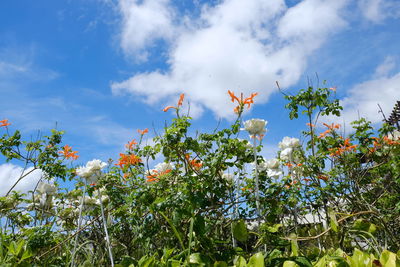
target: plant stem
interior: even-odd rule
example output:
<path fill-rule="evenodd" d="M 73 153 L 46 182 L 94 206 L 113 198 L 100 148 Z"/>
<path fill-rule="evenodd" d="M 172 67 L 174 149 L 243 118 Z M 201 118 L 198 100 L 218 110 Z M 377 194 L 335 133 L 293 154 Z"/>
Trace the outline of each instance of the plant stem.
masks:
<path fill-rule="evenodd" d="M 77 232 L 79 233 L 80 228 L 82 223 L 82 216 L 83 204 L 86 191 L 87 182 L 85 178 L 84 180 L 84 187 L 82 197 L 80 203 L 79 215 L 78 219 L 78 223 Z M 75 256 L 77 245 L 79 234 L 77 234 L 75 238 L 73 251 L 72 252 L 71 266 L 73 267 L 75 266 L 74 264 Z"/>
<path fill-rule="evenodd" d="M 98 195 L 100 203 L 102 219 L 103 220 L 103 224 L 106 237 L 106 240 L 108 248 L 109 256 L 110 256 L 111 266 L 114 267 L 114 263 L 112 251 L 107 228 L 105 215 L 104 214 L 104 210 L 102 202 L 102 198 L 101 193 L 99 187 L 98 190 Z"/>
<path fill-rule="evenodd" d="M 255 186 L 256 200 L 256 204 L 257 216 L 258 228 L 260 225 L 260 219 L 261 213 L 260 208 L 259 189 L 259 181 L 258 172 L 257 155 L 257 151 L 256 136 L 254 136 L 253 145 L 254 156 L 255 172 Z"/>

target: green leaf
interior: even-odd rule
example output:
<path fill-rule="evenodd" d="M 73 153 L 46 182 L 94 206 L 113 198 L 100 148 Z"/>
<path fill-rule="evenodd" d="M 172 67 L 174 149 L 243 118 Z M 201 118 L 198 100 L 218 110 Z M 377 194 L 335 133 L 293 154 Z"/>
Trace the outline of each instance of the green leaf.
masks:
<path fill-rule="evenodd" d="M 264 267 L 264 257 L 262 253 L 260 252 L 259 252 L 255 254 L 249 259 L 249 264 L 248 262 L 247 267 Z"/>
<path fill-rule="evenodd" d="M 194 253 L 189 256 L 189 264 L 196 264 L 196 266 L 206 266 L 206 265 L 203 261 L 202 257 L 200 253 Z"/>
<path fill-rule="evenodd" d="M 350 264 L 350 266 L 355 267 L 361 267 L 372 266 L 372 263 L 375 258 L 372 254 L 369 254 L 360 250 L 356 248 L 354 250 L 353 256 L 349 258 Z"/>
<path fill-rule="evenodd" d="M 17 255 L 16 250 L 17 246 L 15 241 L 12 241 L 8 247 L 8 252 L 12 255 Z"/>
<path fill-rule="evenodd" d="M 299 254 L 299 250 L 297 241 L 297 237 L 296 234 L 290 234 L 289 239 L 290 237 L 291 247 L 291 256 L 298 256 Z"/>
<path fill-rule="evenodd" d="M 385 250 L 381 253 L 379 261 L 383 265 L 381 266 L 390 267 L 398 267 L 400 266 L 400 262 L 397 258 L 396 254 L 387 250 Z"/>
<path fill-rule="evenodd" d="M 227 263 L 224 261 L 217 261 L 214 263 L 214 267 L 228 267 Z"/>
<path fill-rule="evenodd" d="M 244 257 L 240 256 L 236 256 L 234 261 L 233 264 L 234 262 L 234 267 L 246 267 L 247 265 L 247 263 Z"/>
<path fill-rule="evenodd" d="M 180 244 L 183 250 L 184 249 L 185 249 L 181 236 L 174 225 L 173 224 L 169 218 L 160 211 L 159 213 L 161 214 L 164 219 L 165 219 L 172 229 Z"/>
<path fill-rule="evenodd" d="M 313 267 L 310 261 L 305 257 L 299 256 L 301 257 L 296 257 L 292 260 L 299 266 L 302 267 Z"/>
<path fill-rule="evenodd" d="M 371 223 L 364 219 L 358 219 L 354 222 L 353 227 L 353 229 L 363 231 L 368 232 L 372 234 L 374 234 L 375 233 L 377 228 L 375 224 Z"/>
<path fill-rule="evenodd" d="M 271 233 L 275 233 L 279 231 L 279 230 L 282 226 L 282 224 L 275 224 L 271 226 L 266 225 L 263 227 L 262 228 Z"/>
<path fill-rule="evenodd" d="M 244 220 L 238 220 L 240 221 L 233 222 L 232 225 L 232 230 L 234 238 L 235 238 L 241 242 L 244 242 L 248 240 L 248 231 L 245 224 Z"/>
<path fill-rule="evenodd" d="M 143 256 L 139 261 L 138 263 L 139 267 L 150 267 L 155 266 L 155 260 L 154 256 L 149 257 L 147 256 Z"/>
<path fill-rule="evenodd" d="M 180 267 L 181 265 L 181 261 L 175 260 L 170 260 L 169 262 L 171 267 Z"/>
<path fill-rule="evenodd" d="M 295 263 L 297 262 L 291 261 L 285 261 L 282 266 L 283 267 L 297 267 L 299 266 Z"/>
<path fill-rule="evenodd" d="M 338 232 L 339 231 L 338 227 L 338 223 L 336 217 L 336 216 L 333 210 L 329 210 L 331 211 L 328 211 L 328 213 L 330 221 L 330 225 L 332 229 L 334 232 Z"/>
<path fill-rule="evenodd" d="M 30 250 L 28 249 L 24 251 L 21 257 L 20 261 L 22 261 L 31 257 L 32 257 L 32 254 Z"/>

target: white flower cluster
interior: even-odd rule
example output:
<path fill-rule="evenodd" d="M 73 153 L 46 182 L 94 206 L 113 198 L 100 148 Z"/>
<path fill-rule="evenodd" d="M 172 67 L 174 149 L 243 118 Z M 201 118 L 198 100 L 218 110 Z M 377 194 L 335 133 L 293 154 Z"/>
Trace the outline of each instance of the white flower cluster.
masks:
<path fill-rule="evenodd" d="M 101 196 L 101 202 L 104 204 L 108 203 L 109 199 L 108 194 L 107 196 L 105 188 L 101 188 L 99 189 L 100 193 L 96 189 L 93 193 L 93 195 L 92 197 L 88 196 L 84 196 L 83 201 L 83 203 L 86 209 L 94 208 L 95 206 L 99 206 L 100 204 L 100 194 Z M 76 204 L 79 204 L 81 200 L 82 196 L 81 196 L 77 198 Z"/>
<path fill-rule="evenodd" d="M 268 121 L 261 119 L 252 119 L 244 122 L 244 126 L 246 131 L 248 131 L 251 136 L 259 136 L 263 135 L 266 131 L 265 126 L 266 128 L 267 122 Z"/>
<path fill-rule="evenodd" d="M 57 187 L 53 184 L 46 183 L 42 182 L 39 182 L 39 183 L 36 190 L 37 193 L 33 196 L 33 203 L 27 208 L 31 209 L 35 207 L 46 210 L 51 209 L 53 206 L 53 197 L 57 192 Z"/>
<path fill-rule="evenodd" d="M 387 137 L 391 140 L 394 141 L 400 140 L 400 131 L 396 130 L 395 130 L 391 133 L 389 133 Z"/>
<path fill-rule="evenodd" d="M 159 173 L 164 173 L 170 171 L 174 168 L 174 165 L 170 163 L 162 162 L 163 163 L 159 163 L 155 166 L 155 170 Z"/>
<path fill-rule="evenodd" d="M 228 183 L 232 182 L 234 178 L 234 174 L 226 173 L 224 173 L 221 175 L 223 179 L 225 179 Z"/>
<path fill-rule="evenodd" d="M 45 182 L 41 182 L 38 184 L 37 191 L 40 194 L 55 195 L 57 191 L 57 187 L 53 184 L 43 183 Z"/>
<path fill-rule="evenodd" d="M 107 165 L 107 163 L 100 161 L 102 160 L 95 159 L 94 160 L 87 162 L 86 166 L 81 166 L 76 169 L 76 173 L 83 178 L 87 180 L 87 182 L 92 183 L 96 183 L 98 180 L 102 175 L 102 174 L 101 170 L 105 168 Z"/>
<path fill-rule="evenodd" d="M 266 161 L 260 164 L 259 167 L 261 171 L 266 171 L 268 176 L 272 178 L 277 178 L 283 174 L 282 170 L 280 168 L 280 163 L 278 159 L 274 158 Z"/>
<path fill-rule="evenodd" d="M 279 147 L 281 150 L 280 155 L 280 159 L 286 161 L 293 161 L 293 152 L 300 147 L 300 140 L 296 138 L 284 137 L 282 141 L 279 143 Z"/>
<path fill-rule="evenodd" d="M 163 163 L 160 163 L 156 164 L 154 169 L 149 170 L 147 173 L 147 175 L 156 175 L 165 174 L 172 170 L 174 167 L 175 166 L 171 163 L 161 162 Z"/>

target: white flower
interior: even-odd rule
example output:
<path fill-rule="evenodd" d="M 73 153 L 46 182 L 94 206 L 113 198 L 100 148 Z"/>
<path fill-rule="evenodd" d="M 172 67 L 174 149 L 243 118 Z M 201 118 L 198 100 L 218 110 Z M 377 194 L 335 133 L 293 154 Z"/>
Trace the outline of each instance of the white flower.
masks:
<path fill-rule="evenodd" d="M 283 150 L 287 148 L 295 148 L 300 146 L 300 140 L 296 138 L 292 138 L 285 136 L 279 144 L 279 148 Z"/>
<path fill-rule="evenodd" d="M 28 208 L 32 208 L 32 209 L 36 207 L 40 209 L 44 209 L 47 210 L 52 208 L 53 204 L 53 196 L 51 195 L 44 194 L 38 193 L 33 196 L 33 202 L 31 206 Z"/>
<path fill-rule="evenodd" d="M 389 137 L 387 138 L 393 141 L 399 140 L 400 138 L 400 132 L 398 130 L 394 130 L 391 134 L 390 132 L 387 137 Z"/>
<path fill-rule="evenodd" d="M 107 165 L 107 163 L 100 161 L 102 160 L 95 159 L 94 160 L 87 162 L 86 167 L 88 167 L 90 170 L 95 171 L 99 171 L 106 167 Z"/>
<path fill-rule="evenodd" d="M 275 158 L 273 159 L 271 159 L 265 162 L 264 164 L 266 168 L 271 169 L 275 169 L 279 168 L 280 164 L 279 160 Z"/>
<path fill-rule="evenodd" d="M 246 224 L 246 228 L 251 231 L 255 231 L 258 227 L 258 222 L 256 221 L 247 221 Z"/>
<path fill-rule="evenodd" d="M 89 206 L 93 206 L 97 204 L 96 201 L 97 203 L 97 199 L 95 197 L 85 196 L 83 200 L 84 205 Z"/>
<path fill-rule="evenodd" d="M 258 119 L 252 119 L 244 122 L 245 130 L 249 132 L 250 135 L 261 135 L 265 133 L 266 131 L 265 127 L 266 127 L 267 122 L 266 120 Z"/>
<path fill-rule="evenodd" d="M 104 187 L 100 188 L 101 189 L 95 191 L 93 195 L 93 199 L 94 197 L 96 200 L 96 204 L 99 205 L 100 205 L 100 194 L 101 196 L 101 202 L 104 203 L 109 201 L 109 197 L 108 196 L 105 188 Z"/>
<path fill-rule="evenodd" d="M 289 147 L 284 149 L 280 152 L 280 159 L 286 161 L 291 161 L 292 158 L 293 148 Z"/>
<path fill-rule="evenodd" d="M 42 182 L 41 181 L 38 185 L 37 190 L 40 194 L 46 194 L 50 196 L 50 195 L 54 195 L 57 191 L 57 187 L 54 185 Z"/>
<path fill-rule="evenodd" d="M 101 170 L 107 166 L 107 163 L 100 161 L 102 160 L 95 159 L 94 160 L 87 162 L 86 166 L 81 166 L 76 169 L 76 173 L 83 178 L 91 182 L 97 182 L 98 178 L 102 176 Z"/>
<path fill-rule="evenodd" d="M 109 201 L 109 197 L 106 195 L 102 195 L 101 197 L 101 201 L 103 204 L 108 202 Z M 100 205 L 100 198 L 98 197 L 96 201 L 96 204 L 99 205 Z"/>
<path fill-rule="evenodd" d="M 222 178 L 229 182 L 233 181 L 234 175 L 235 174 L 223 173 L 222 176 Z"/>
<path fill-rule="evenodd" d="M 159 163 L 155 166 L 155 170 L 159 173 L 164 173 L 172 170 L 174 166 L 170 163 L 162 162 L 163 163 Z"/>
<path fill-rule="evenodd" d="M 283 174 L 282 170 L 281 170 L 277 168 L 275 169 L 268 169 L 267 171 L 267 175 L 272 178 L 277 178 L 282 175 L 283 175 Z"/>

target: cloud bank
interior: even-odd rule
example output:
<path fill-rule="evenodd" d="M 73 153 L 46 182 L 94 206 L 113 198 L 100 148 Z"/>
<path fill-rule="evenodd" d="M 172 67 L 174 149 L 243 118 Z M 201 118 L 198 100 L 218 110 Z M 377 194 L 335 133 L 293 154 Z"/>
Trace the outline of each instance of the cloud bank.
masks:
<path fill-rule="evenodd" d="M 361 10 L 362 15 L 368 20 L 374 23 L 382 23 L 385 19 L 392 18 L 400 18 L 400 2 L 396 0 L 359 0 L 359 6 Z"/>
<path fill-rule="evenodd" d="M 4 196 L 9 190 L 17 181 L 21 176 L 21 174 L 25 174 L 33 171 L 22 179 L 13 190 L 23 192 L 21 193 L 26 193 L 30 190 L 33 190 L 38 182 L 42 176 L 42 170 L 36 170 L 32 171 L 32 167 L 25 170 L 21 167 L 10 163 L 0 164 L 0 179 L 1 183 L 0 192 L 0 196 Z"/>
<path fill-rule="evenodd" d="M 347 96 L 340 101 L 344 109 L 342 113 L 342 118 L 339 120 L 343 120 L 347 123 L 359 119 L 359 117 L 364 117 L 375 124 L 383 121 L 383 117 L 379 110 L 378 103 L 384 114 L 388 117 L 392 110 L 396 101 L 400 99 L 400 72 L 396 72 L 391 75 L 392 70 L 396 67 L 396 63 L 392 57 L 387 57 L 376 69 L 373 78 L 355 85 L 347 92 Z M 330 118 L 331 121 L 338 119 Z"/>
<path fill-rule="evenodd" d="M 282 88 L 296 84 L 307 65 L 307 58 L 315 51 L 333 34 L 347 26 L 341 12 L 346 6 L 348 0 L 327 1 L 323 0 L 304 0 L 289 8 L 283 0 L 246 0 L 225 0 L 214 6 L 204 4 L 198 16 L 183 15 L 167 0 L 120 0 L 119 4 L 122 21 L 120 40 L 121 47 L 126 54 L 140 60 L 145 60 L 151 53 L 151 47 L 161 40 L 167 43 L 167 59 L 168 69 L 164 71 L 159 70 L 137 73 L 122 82 L 113 82 L 111 86 L 114 94 L 131 94 L 141 97 L 144 102 L 151 105 L 174 104 L 180 93 L 185 93 L 191 104 L 191 115 L 198 116 L 206 108 L 214 112 L 217 116 L 227 118 L 232 116 L 232 106 L 227 95 L 227 90 L 243 92 L 246 96 L 253 92 L 258 92 L 257 103 L 265 102 L 276 89 L 275 81 L 279 81 Z"/>

